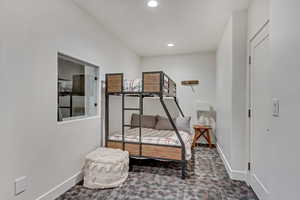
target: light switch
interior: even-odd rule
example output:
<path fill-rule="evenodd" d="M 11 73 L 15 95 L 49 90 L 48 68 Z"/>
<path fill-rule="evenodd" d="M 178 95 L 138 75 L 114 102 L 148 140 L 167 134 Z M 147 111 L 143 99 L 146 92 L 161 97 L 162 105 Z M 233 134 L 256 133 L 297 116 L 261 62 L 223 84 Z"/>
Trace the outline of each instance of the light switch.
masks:
<path fill-rule="evenodd" d="M 273 98 L 272 101 L 272 115 L 275 117 L 279 117 L 279 99 Z"/>
<path fill-rule="evenodd" d="M 18 195 L 26 191 L 28 183 L 27 182 L 27 178 L 28 177 L 25 176 L 21 177 L 15 180 L 15 195 Z"/>

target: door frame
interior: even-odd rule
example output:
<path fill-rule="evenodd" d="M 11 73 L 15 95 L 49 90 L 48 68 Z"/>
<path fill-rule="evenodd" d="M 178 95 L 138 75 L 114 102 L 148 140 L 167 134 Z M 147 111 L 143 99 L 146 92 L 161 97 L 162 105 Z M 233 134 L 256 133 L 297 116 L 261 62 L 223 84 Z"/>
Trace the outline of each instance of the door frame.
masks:
<path fill-rule="evenodd" d="M 247 99 L 246 106 L 247 111 L 246 130 L 246 144 L 247 159 L 246 168 L 247 172 L 246 181 L 248 185 L 251 185 L 251 174 L 252 174 L 251 170 L 251 166 L 253 162 L 252 155 L 252 132 L 251 128 L 252 122 L 251 98 L 252 98 L 251 94 L 252 84 L 252 73 L 251 69 L 252 61 L 252 42 L 259 37 L 262 32 L 266 30 L 266 28 L 269 28 L 270 24 L 270 20 L 267 20 L 253 36 L 248 41 L 248 59 L 247 70 L 247 80 L 246 96 L 247 94 L 246 101 Z M 267 199 L 269 197 L 264 195 L 263 199 Z"/>

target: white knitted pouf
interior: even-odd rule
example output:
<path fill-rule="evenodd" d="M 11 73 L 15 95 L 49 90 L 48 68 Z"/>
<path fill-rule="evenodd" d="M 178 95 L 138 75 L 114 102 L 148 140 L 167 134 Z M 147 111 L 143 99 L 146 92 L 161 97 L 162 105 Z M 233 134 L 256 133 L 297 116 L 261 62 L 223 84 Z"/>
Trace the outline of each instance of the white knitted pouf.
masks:
<path fill-rule="evenodd" d="M 129 156 L 128 152 L 116 149 L 104 148 L 98 148 L 98 149 L 88 154 L 85 159 L 85 164 L 83 169 L 84 179 L 84 186 L 88 188 L 94 189 L 98 189 L 111 188 L 116 187 L 120 185 L 126 180 L 128 176 L 129 166 Z"/>

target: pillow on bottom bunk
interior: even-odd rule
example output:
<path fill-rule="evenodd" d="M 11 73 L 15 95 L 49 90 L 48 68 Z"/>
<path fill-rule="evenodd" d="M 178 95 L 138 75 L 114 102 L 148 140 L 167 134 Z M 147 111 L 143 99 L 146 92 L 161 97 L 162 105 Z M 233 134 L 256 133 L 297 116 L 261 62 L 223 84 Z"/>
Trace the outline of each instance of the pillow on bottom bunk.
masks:
<path fill-rule="evenodd" d="M 160 130 L 174 130 L 173 127 L 168 118 L 160 116 L 157 116 L 157 122 L 155 128 L 155 129 Z M 173 120 L 174 122 L 174 119 Z"/>
<path fill-rule="evenodd" d="M 179 131 L 184 131 L 189 133 L 191 132 L 190 125 L 191 117 L 187 116 L 189 117 L 177 117 L 175 121 L 176 126 Z"/>
<path fill-rule="evenodd" d="M 149 128 L 154 129 L 156 124 L 156 116 L 146 115 L 142 115 L 141 123 L 141 127 L 144 128 Z M 134 114 L 136 113 L 132 114 L 131 119 L 131 128 L 139 127 L 139 114 Z"/>
<path fill-rule="evenodd" d="M 173 120 L 176 126 L 179 131 L 184 131 L 189 133 L 191 132 L 190 127 L 190 125 L 191 117 L 180 117 L 180 116 L 176 118 L 173 118 Z M 157 119 L 158 119 L 157 123 L 155 127 L 155 129 L 160 130 L 174 130 L 173 127 L 168 118 L 160 116 L 158 116 Z"/>
<path fill-rule="evenodd" d="M 149 128 L 159 130 L 174 130 L 172 125 L 168 118 L 162 116 L 142 115 L 142 119 L 141 124 L 142 128 Z M 180 117 L 180 116 L 176 118 L 173 118 L 173 122 L 174 122 L 176 126 L 179 131 L 184 131 L 189 133 L 191 132 L 190 127 L 190 125 L 191 117 Z M 139 114 L 137 114 L 133 113 L 131 117 L 131 128 L 139 127 Z"/>

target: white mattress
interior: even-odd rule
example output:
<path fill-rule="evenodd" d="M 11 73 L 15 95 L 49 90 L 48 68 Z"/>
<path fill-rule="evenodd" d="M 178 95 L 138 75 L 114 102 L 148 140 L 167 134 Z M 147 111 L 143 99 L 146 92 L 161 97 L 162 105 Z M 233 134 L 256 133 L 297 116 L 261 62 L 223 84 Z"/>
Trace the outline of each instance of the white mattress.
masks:
<path fill-rule="evenodd" d="M 140 79 L 129 80 L 125 79 L 123 83 L 123 90 L 127 92 L 141 92 L 142 90 L 142 80 Z"/>
<path fill-rule="evenodd" d="M 142 143 L 151 144 L 157 144 L 175 146 L 181 146 L 180 142 L 175 132 L 176 131 L 168 130 L 159 130 L 146 128 L 142 128 Z M 191 158 L 191 150 L 194 134 L 192 133 L 188 133 L 183 131 L 179 131 L 179 133 L 185 145 L 186 151 L 186 160 L 192 159 Z M 139 128 L 132 128 L 134 129 L 129 129 L 125 131 L 125 142 L 134 142 L 139 143 Z M 111 140 L 118 141 L 122 141 L 122 132 L 118 131 L 111 133 L 110 134 L 109 139 Z"/>

